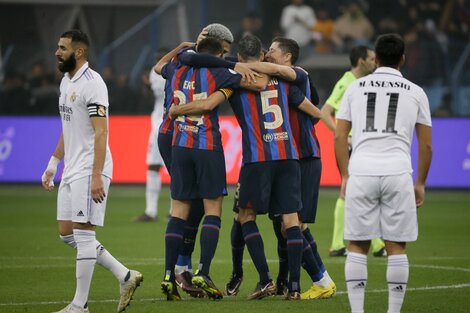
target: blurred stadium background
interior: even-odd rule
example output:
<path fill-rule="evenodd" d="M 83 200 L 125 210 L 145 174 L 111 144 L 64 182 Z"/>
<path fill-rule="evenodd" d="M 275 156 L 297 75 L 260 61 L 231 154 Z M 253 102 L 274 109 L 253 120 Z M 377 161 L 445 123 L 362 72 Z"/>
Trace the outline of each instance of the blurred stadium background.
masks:
<path fill-rule="evenodd" d="M 39 177 L 54 147 L 60 128 L 57 111 L 58 87 L 61 76 L 56 69 L 55 53 L 58 38 L 65 29 L 80 28 L 89 34 L 91 41 L 90 64 L 101 73 L 108 85 L 111 109 L 111 134 L 110 141 L 115 161 L 115 182 L 130 183 L 143 183 L 145 179 L 145 152 L 150 125 L 149 114 L 152 110 L 154 98 L 149 86 L 148 73 L 155 61 L 155 51 L 160 48 L 172 48 L 182 41 L 193 40 L 206 24 L 217 22 L 227 25 L 238 40 L 247 30 L 259 36 L 267 49 L 272 37 L 283 34 L 280 25 L 281 10 L 291 2 L 287 0 L 242 0 L 238 1 L 190 0 L 0 0 L 0 182 L 34 182 Z M 404 75 L 424 88 L 428 95 L 434 118 L 434 143 L 436 151 L 428 185 L 433 187 L 458 188 L 470 188 L 470 0 L 356 0 L 362 15 L 372 26 L 372 35 L 368 37 L 344 38 L 340 45 L 330 40 L 331 28 L 346 12 L 352 0 L 305 0 L 306 4 L 312 7 L 318 19 L 312 30 L 313 53 L 297 62 L 309 71 L 319 92 L 322 105 L 343 72 L 349 68 L 348 51 L 352 44 L 368 44 L 372 46 L 376 35 L 391 31 L 400 33 L 407 42 L 407 63 L 402 69 Z M 229 179 L 230 184 L 237 180 L 240 157 L 239 131 L 228 107 L 223 105 L 220 110 L 224 116 L 223 129 Z M 339 182 L 332 149 L 331 133 L 319 122 L 318 130 L 323 151 L 324 171 L 322 186 L 336 186 Z M 323 30 L 322 25 L 330 25 L 330 33 Z M 164 181 L 168 182 L 167 174 L 163 173 Z"/>

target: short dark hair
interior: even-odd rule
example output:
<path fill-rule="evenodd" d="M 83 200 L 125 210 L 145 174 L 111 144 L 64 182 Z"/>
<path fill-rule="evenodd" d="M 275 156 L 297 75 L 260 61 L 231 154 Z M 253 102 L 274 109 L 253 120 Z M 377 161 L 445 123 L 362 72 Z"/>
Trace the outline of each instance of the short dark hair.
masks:
<path fill-rule="evenodd" d="M 70 38 L 72 42 L 72 44 L 77 43 L 81 43 L 85 45 L 88 48 L 90 45 L 89 39 L 87 34 L 81 31 L 81 30 L 74 29 L 64 32 L 61 36 L 61 38 Z"/>
<path fill-rule="evenodd" d="M 359 59 L 361 59 L 366 60 L 368 56 L 368 50 L 372 51 L 373 50 L 369 47 L 362 45 L 357 45 L 359 46 L 354 46 L 351 50 L 349 55 L 350 63 L 352 67 L 356 67 L 358 64 Z"/>
<path fill-rule="evenodd" d="M 219 55 L 224 53 L 224 49 L 221 40 L 217 38 L 209 36 L 206 37 L 197 44 L 197 52 L 203 53 L 207 53 L 213 55 Z"/>
<path fill-rule="evenodd" d="M 385 34 L 378 37 L 375 44 L 375 49 L 376 57 L 378 60 L 379 65 L 389 67 L 396 68 L 399 66 L 405 51 L 405 47 L 403 39 L 397 34 Z"/>
<path fill-rule="evenodd" d="M 289 38 L 283 37 L 275 37 L 272 41 L 273 43 L 276 42 L 278 43 L 279 47 L 283 53 L 289 53 L 292 55 L 291 60 L 291 64 L 295 64 L 298 59 L 299 55 L 300 48 L 298 44 L 295 40 Z"/>
<path fill-rule="evenodd" d="M 262 46 L 261 42 L 259 38 L 253 35 L 248 34 L 241 39 L 238 44 L 238 53 L 242 58 L 246 60 L 249 59 L 259 58 L 260 55 L 262 51 Z"/>

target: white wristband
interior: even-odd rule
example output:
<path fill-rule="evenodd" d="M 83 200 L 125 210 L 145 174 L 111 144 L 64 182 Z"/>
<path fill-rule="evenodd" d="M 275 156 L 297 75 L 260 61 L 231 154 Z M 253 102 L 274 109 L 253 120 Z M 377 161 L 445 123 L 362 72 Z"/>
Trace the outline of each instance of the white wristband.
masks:
<path fill-rule="evenodd" d="M 60 164 L 60 159 L 56 158 L 55 156 L 51 156 L 51 157 L 47 166 L 46 171 L 52 172 L 54 177 L 55 176 L 57 169 L 59 162 Z"/>

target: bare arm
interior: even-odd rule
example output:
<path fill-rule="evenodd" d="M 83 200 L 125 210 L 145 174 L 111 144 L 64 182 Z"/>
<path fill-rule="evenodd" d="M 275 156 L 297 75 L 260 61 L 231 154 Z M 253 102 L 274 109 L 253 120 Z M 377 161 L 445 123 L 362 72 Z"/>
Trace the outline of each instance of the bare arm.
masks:
<path fill-rule="evenodd" d="M 424 203 L 425 189 L 425 184 L 432 158 L 432 136 L 431 127 L 421 124 L 416 124 L 416 133 L 418 141 L 418 171 L 416 179 L 415 188 L 416 204 L 418 208 Z"/>
<path fill-rule="evenodd" d="M 288 81 L 293 81 L 297 78 L 297 74 L 290 66 L 280 65 L 272 63 L 266 62 L 253 62 L 246 65 L 251 69 L 256 72 L 263 73 L 272 76 L 276 76 Z"/>
<path fill-rule="evenodd" d="M 246 89 L 254 91 L 261 91 L 265 89 L 269 81 L 270 77 L 264 74 L 260 74 L 256 81 L 251 82 L 251 81 L 244 80 L 242 79 L 240 83 L 240 87 Z"/>
<path fill-rule="evenodd" d="M 337 164 L 339 169 L 342 180 L 341 186 L 340 197 L 344 199 L 345 193 L 346 184 L 349 176 L 348 169 L 349 160 L 348 143 L 348 135 L 351 129 L 351 122 L 344 120 L 339 119 L 337 122 L 336 129 L 334 137 L 334 145 Z"/>
<path fill-rule="evenodd" d="M 334 108 L 327 103 L 325 103 L 321 110 L 322 114 L 322 120 L 327 127 L 329 129 L 333 132 L 335 132 L 336 127 L 335 123 L 333 119 L 334 112 Z"/>
<path fill-rule="evenodd" d="M 161 73 L 163 66 L 171 61 L 173 57 L 175 57 L 181 49 L 192 46 L 194 46 L 194 43 L 190 42 L 182 42 L 182 43 L 168 53 L 160 59 L 154 67 L 154 71 L 158 74 L 162 74 Z"/>
<path fill-rule="evenodd" d="M 54 184 L 53 180 L 57 171 L 57 167 L 60 161 L 64 156 L 64 144 L 63 133 L 61 133 L 60 137 L 57 144 L 56 148 L 50 160 L 46 169 L 43 174 L 41 179 L 43 188 L 50 192 L 54 189 Z"/>
<path fill-rule="evenodd" d="M 102 171 L 103 171 L 106 154 L 107 141 L 108 131 L 107 122 L 107 118 L 99 117 L 90 117 L 92 125 L 95 132 L 94 149 L 94 157 L 92 175 L 91 188 L 91 192 L 93 200 L 98 203 L 103 201 L 106 196 L 104 189 L 104 186 L 102 178 Z"/>
<path fill-rule="evenodd" d="M 202 114 L 212 110 L 220 104 L 226 100 L 226 95 L 222 91 L 218 90 L 212 94 L 206 99 L 200 100 L 196 100 L 186 104 L 180 105 L 173 105 L 170 107 L 169 114 L 170 118 L 174 119 L 178 116 L 185 115 L 191 115 Z"/>
<path fill-rule="evenodd" d="M 321 111 L 306 98 L 305 98 L 303 102 L 298 106 L 298 110 L 299 109 L 307 114 L 313 118 L 321 119 L 322 117 L 322 115 Z"/>

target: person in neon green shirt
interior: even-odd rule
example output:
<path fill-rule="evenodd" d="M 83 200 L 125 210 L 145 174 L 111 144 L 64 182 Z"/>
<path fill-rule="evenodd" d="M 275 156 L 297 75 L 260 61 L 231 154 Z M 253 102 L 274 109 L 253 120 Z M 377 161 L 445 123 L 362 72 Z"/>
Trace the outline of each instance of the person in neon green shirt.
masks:
<path fill-rule="evenodd" d="M 349 57 L 352 66 L 351 70 L 346 72 L 336 84 L 331 94 L 325 103 L 321 110 L 324 118 L 322 120 L 329 129 L 334 132 L 337 127 L 333 118 L 334 114 L 339 110 L 344 93 L 350 84 L 357 79 L 372 73 L 375 69 L 375 52 L 371 49 L 365 46 L 356 46 L 351 49 Z M 334 213 L 334 225 L 332 242 L 329 255 L 332 256 L 345 256 L 347 252 L 343 239 L 344 231 L 344 199 L 340 196 L 337 200 Z M 372 241 L 372 248 L 374 256 L 385 256 L 385 246 L 382 238 L 377 238 Z"/>

